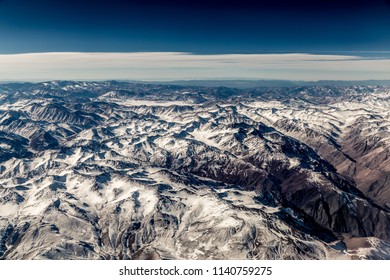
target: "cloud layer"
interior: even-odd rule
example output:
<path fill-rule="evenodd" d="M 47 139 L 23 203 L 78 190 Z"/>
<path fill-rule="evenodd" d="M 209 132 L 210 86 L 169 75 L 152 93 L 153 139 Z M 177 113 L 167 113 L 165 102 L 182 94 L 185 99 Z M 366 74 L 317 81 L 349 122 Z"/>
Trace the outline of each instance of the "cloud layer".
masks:
<path fill-rule="evenodd" d="M 77 53 L 66 52 L 62 53 L 37 53 L 0 55 L 0 81 L 13 81 L 74 80 L 106 80 L 110 79 L 125 80 L 169 80 L 192 79 L 275 79 L 298 80 L 355 80 L 378 79 L 390 79 L 390 59 L 379 59 L 355 56 L 341 55 L 322 55 L 295 53 L 279 54 L 231 54 L 209 55 L 197 55 L 189 53 L 167 52 L 101 53 Z"/>

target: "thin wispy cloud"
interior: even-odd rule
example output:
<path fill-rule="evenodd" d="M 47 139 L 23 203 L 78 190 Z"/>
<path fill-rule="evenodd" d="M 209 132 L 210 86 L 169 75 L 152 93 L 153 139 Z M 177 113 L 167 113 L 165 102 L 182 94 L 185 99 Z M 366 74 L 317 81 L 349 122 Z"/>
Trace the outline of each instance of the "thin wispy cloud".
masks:
<path fill-rule="evenodd" d="M 128 80 L 167 80 L 190 79 L 227 79 L 231 78 L 254 79 L 320 80 L 330 79 L 345 80 L 384 79 L 390 78 L 390 59 L 380 59 L 347 55 L 325 55 L 298 53 L 274 54 L 235 54 L 197 55 L 189 53 L 171 52 L 145 52 L 123 53 L 79 53 L 66 52 L 62 53 L 44 53 L 6 54 L 0 55 L 0 81 L 26 81 L 68 79 L 87 80 L 105 80 L 109 79 Z"/>

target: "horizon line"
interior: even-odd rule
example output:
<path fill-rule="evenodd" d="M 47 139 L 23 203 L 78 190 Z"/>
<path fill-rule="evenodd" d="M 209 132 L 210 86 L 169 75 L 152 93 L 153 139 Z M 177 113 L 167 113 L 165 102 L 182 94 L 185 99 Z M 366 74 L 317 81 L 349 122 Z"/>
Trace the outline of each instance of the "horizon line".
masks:
<path fill-rule="evenodd" d="M 134 80 L 157 81 L 192 80 L 223 80 L 232 79 L 265 80 L 315 81 L 324 80 L 386 80 L 390 75 L 390 57 L 372 56 L 364 56 L 341 54 L 281 53 L 245 54 L 234 53 L 226 54 L 197 54 L 182 52 L 44 52 L 38 53 L 0 54 L 0 80 L 7 81 L 76 80 Z"/>

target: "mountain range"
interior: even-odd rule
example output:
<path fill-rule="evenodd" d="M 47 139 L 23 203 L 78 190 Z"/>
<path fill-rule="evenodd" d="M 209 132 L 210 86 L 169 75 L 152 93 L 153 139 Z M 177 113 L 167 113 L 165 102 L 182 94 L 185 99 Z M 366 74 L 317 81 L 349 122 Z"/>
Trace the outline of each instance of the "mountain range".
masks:
<path fill-rule="evenodd" d="M 102 82 L 53 81 L 38 83 L 9 83 L 0 85 L 0 259 L 390 259 L 390 87 L 386 85 L 294 85 L 241 88 L 106 81 Z"/>

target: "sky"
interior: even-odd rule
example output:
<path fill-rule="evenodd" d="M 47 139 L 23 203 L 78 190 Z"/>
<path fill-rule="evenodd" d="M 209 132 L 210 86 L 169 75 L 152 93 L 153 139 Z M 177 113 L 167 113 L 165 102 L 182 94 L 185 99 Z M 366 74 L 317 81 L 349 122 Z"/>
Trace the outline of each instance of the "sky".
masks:
<path fill-rule="evenodd" d="M 390 79 L 389 63 L 390 55 L 390 0 L 351 1 L 335 0 L 275 0 L 271 1 L 251 0 L 189 0 L 185 1 L 167 0 L 163 1 L 151 0 L 118 1 L 84 0 L 0 0 L 0 80 L 96 79 L 127 79 L 162 80 L 220 78 L 281 79 L 301 80 L 349 79 Z M 285 54 L 295 58 L 286 61 Z M 118 68 L 118 58 L 122 64 Z"/>

